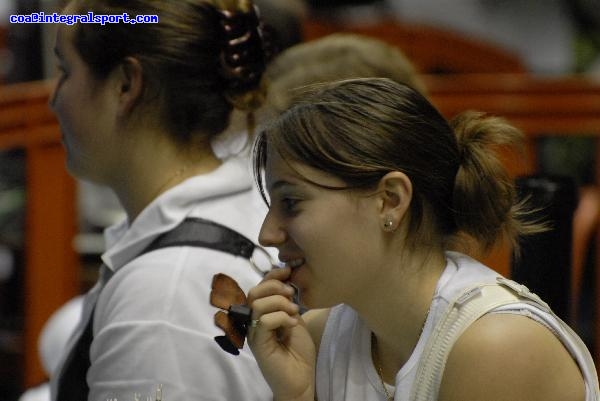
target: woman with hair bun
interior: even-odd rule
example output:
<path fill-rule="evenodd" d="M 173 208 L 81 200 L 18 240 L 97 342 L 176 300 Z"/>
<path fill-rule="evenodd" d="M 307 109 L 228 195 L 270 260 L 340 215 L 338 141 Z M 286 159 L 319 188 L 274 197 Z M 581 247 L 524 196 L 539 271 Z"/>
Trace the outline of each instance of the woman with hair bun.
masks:
<path fill-rule="evenodd" d="M 590 354 L 576 334 L 553 314 L 545 303 L 522 286 L 503 277 L 458 250 L 468 238 L 485 250 L 504 239 L 516 244 L 517 237 L 545 230 L 545 225 L 528 220 L 526 206 L 518 202 L 512 182 L 494 154 L 493 147 L 517 143 L 522 135 L 504 120 L 474 112 L 463 113 L 448 123 L 422 95 L 406 86 L 381 77 L 341 81 L 312 88 L 261 133 L 256 144 L 255 162 L 260 188 L 269 192 L 270 208 L 258 238 L 264 246 L 275 246 L 286 267 L 273 270 L 247 296 L 252 309 L 249 343 L 276 400 L 487 401 L 513 400 L 542 401 L 598 401 L 598 379 Z M 300 307 L 292 301 L 293 285 L 299 290 L 300 298 L 309 311 L 300 316 Z"/>
<path fill-rule="evenodd" d="M 173 246 L 143 253 L 156 238 L 178 226 L 184 219 L 199 218 L 224 225 L 248 238 L 257 238 L 261 218 L 267 210 L 259 209 L 253 199 L 247 153 L 220 160 L 212 153 L 211 140 L 226 128 L 233 108 L 245 113 L 252 124 L 252 114 L 265 97 L 261 81 L 268 53 L 257 12 L 250 0 L 72 0 L 63 13 L 85 15 L 91 12 L 98 15 L 158 16 L 158 23 L 75 24 L 59 26 L 55 48 L 60 74 L 50 104 L 60 123 L 67 159 L 67 167 L 74 176 L 112 188 L 126 212 L 126 220 L 105 232 L 106 247 L 98 283 L 86 296 L 82 320 L 57 371 L 52 376 L 52 399 L 57 400 L 133 400 L 136 393 L 145 400 L 160 384 L 163 400 L 266 400 L 271 394 L 249 350 L 236 357 L 223 352 L 212 338 L 223 333 L 212 320 L 217 309 L 208 303 L 214 273 L 226 273 L 247 290 L 261 279 L 246 259 L 212 249 L 189 246 Z"/>

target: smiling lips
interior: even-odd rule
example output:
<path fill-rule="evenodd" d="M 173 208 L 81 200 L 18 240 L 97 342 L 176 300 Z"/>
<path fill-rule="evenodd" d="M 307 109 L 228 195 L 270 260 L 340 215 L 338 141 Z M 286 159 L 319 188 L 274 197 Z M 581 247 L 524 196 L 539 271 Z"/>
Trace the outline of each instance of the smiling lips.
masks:
<path fill-rule="evenodd" d="M 286 266 L 288 266 L 294 269 L 299 267 L 305 263 L 305 259 L 303 258 L 295 258 L 297 259 L 292 259 L 285 261 Z"/>

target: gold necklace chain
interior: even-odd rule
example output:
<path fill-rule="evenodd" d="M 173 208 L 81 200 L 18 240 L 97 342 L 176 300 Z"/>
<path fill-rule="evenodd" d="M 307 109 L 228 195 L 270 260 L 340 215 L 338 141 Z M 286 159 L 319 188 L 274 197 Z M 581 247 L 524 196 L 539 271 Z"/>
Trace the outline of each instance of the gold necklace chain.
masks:
<path fill-rule="evenodd" d="M 374 333 L 371 333 L 371 350 L 375 364 L 376 369 L 387 401 L 393 401 L 394 397 L 389 392 L 383 378 L 382 366 L 379 358 L 378 345 L 377 338 Z"/>
<path fill-rule="evenodd" d="M 188 170 L 190 166 L 189 165 L 185 165 L 177 170 L 174 174 L 169 177 L 156 191 L 155 189 L 153 196 L 151 197 L 151 201 L 162 194 L 162 192 L 168 189 L 169 185 L 173 183 L 174 181 L 180 177 Z"/>
<path fill-rule="evenodd" d="M 376 335 L 371 331 L 371 351 L 375 366 L 377 372 L 387 401 L 394 401 L 394 395 L 389 393 L 383 377 L 383 371 L 381 362 L 379 356 L 378 341 Z M 425 325 L 429 316 L 429 309 L 426 314 L 425 319 L 422 325 L 420 330 L 419 339 L 423 333 Z"/>

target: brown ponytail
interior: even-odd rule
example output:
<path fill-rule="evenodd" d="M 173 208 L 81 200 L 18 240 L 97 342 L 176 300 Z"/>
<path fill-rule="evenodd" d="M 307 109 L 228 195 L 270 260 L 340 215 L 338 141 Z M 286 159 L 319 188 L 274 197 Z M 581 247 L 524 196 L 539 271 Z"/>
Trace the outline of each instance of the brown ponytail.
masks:
<path fill-rule="evenodd" d="M 249 0 L 239 0 L 226 1 L 222 0 L 217 2 L 218 12 L 221 18 L 221 23 L 223 38 L 220 59 L 220 72 L 227 82 L 226 95 L 234 107 L 244 111 L 254 110 L 261 106 L 265 94 L 263 88 L 260 84 L 262 75 L 266 67 L 267 57 L 267 46 L 263 39 L 263 25 L 259 19 L 258 10 Z"/>
<path fill-rule="evenodd" d="M 272 56 L 269 42 L 265 40 L 264 26 L 259 18 L 258 10 L 250 0 L 220 0 L 216 2 L 221 21 L 224 39 L 220 59 L 220 67 L 221 75 L 228 81 L 225 97 L 233 107 L 247 114 L 247 128 L 250 134 L 253 134 L 255 126 L 254 112 L 264 103 L 266 96 L 266 88 L 261 79 L 262 75 L 265 70 L 268 59 Z"/>
<path fill-rule="evenodd" d="M 490 250 L 499 239 L 507 240 L 517 250 L 517 236 L 536 233 L 545 230 L 545 226 L 537 222 L 527 221 L 527 213 L 524 202 L 518 202 L 513 181 L 496 155 L 494 148 L 502 146 L 521 146 L 523 139 L 522 133 L 502 118 L 489 116 L 479 112 L 468 111 L 459 115 L 449 122 L 456 135 L 460 163 L 455 182 L 452 207 L 454 211 L 457 230 L 470 236 L 485 250 Z"/>
<path fill-rule="evenodd" d="M 75 47 L 97 79 L 103 79 L 127 57 L 136 57 L 143 67 L 145 90 L 142 101 L 156 102 L 161 110 L 160 118 L 175 139 L 186 144 L 193 140 L 193 135 L 203 135 L 209 138 L 221 132 L 227 127 L 233 106 L 249 112 L 260 106 L 265 91 L 261 86 L 261 78 L 266 66 L 266 51 L 261 30 L 261 24 L 251 0 L 179 0 L 175 1 L 155 0 L 71 0 L 76 12 L 83 13 L 90 11 L 99 14 L 157 15 L 160 21 L 155 24 L 108 24 L 101 26 L 86 24 L 78 24 L 74 40 Z"/>
<path fill-rule="evenodd" d="M 472 238 L 481 249 L 487 250 L 503 237 L 515 244 L 518 235 L 539 232 L 545 228 L 540 224 L 529 222 L 523 204 L 517 202 L 514 186 L 500 162 L 494 155 L 494 146 L 518 144 L 522 138 L 521 133 L 501 118 L 487 117 L 480 113 L 468 112 L 459 116 L 449 124 L 427 99 L 412 88 L 384 78 L 364 78 L 347 80 L 316 86 L 309 90 L 289 109 L 265 128 L 255 147 L 255 175 L 261 189 L 263 185 L 260 172 L 266 167 L 268 145 L 285 159 L 298 161 L 337 177 L 347 183 L 345 189 L 351 188 L 369 191 L 375 189 L 384 175 L 392 171 L 401 171 L 411 179 L 413 191 L 410 207 L 407 243 L 412 246 L 441 246 L 454 248 L 464 234 Z"/>

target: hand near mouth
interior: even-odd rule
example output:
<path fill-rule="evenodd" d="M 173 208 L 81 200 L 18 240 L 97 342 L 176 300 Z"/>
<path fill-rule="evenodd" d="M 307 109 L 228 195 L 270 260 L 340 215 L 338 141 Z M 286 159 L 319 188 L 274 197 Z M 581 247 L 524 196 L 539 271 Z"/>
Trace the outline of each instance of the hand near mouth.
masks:
<path fill-rule="evenodd" d="M 314 400 L 314 385 L 316 354 L 315 345 L 300 314 L 300 307 L 292 301 L 295 293 L 294 288 L 284 282 L 290 279 L 291 267 L 275 269 L 266 275 L 262 282 L 248 292 L 248 304 L 252 309 L 252 323 L 249 330 L 248 341 L 265 378 L 273 391 L 274 400 Z"/>

